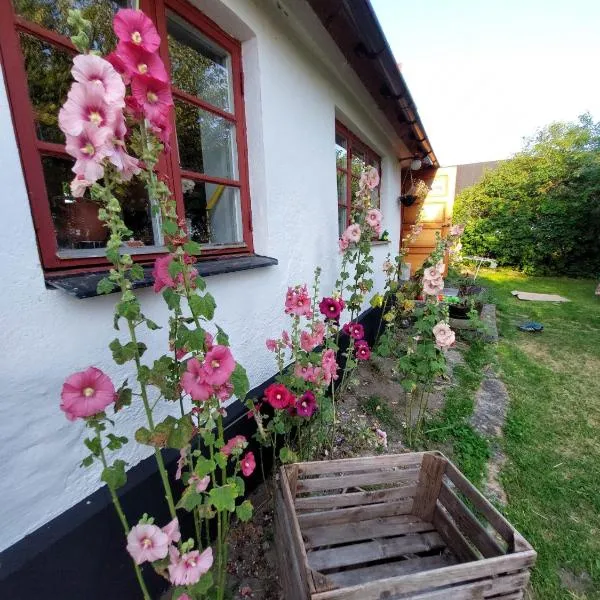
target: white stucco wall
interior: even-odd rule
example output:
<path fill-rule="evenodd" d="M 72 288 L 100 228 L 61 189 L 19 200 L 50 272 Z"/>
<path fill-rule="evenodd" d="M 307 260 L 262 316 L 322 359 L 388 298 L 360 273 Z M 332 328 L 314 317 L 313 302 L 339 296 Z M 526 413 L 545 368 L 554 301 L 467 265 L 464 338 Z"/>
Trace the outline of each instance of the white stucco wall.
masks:
<path fill-rule="evenodd" d="M 254 3 L 244 0 L 207 0 L 199 3 L 218 24 L 243 40 L 251 192 L 256 252 L 278 258 L 279 266 L 211 277 L 206 280 L 218 303 L 216 321 L 229 333 L 234 355 L 246 368 L 253 386 L 275 373 L 274 357 L 265 349 L 264 338 L 276 336 L 288 324 L 282 311 L 286 286 L 311 280 L 315 265 L 323 267 L 322 292 L 330 293 L 338 267 L 334 123 L 336 115 L 383 156 L 382 209 L 391 244 L 374 247 L 377 289 L 384 283 L 380 267 L 387 253 L 398 248 L 400 220 L 396 199 L 401 185 L 395 150 L 399 146 L 373 102 L 338 55 L 321 43 L 311 48 L 309 42 L 325 31 L 309 31 L 304 41 L 302 31 L 312 18 L 301 0 L 290 1 L 286 16 L 269 0 Z M 60 389 L 66 375 L 94 364 L 121 382 L 129 373 L 130 366 L 115 367 L 107 346 L 115 334 L 111 326 L 114 296 L 79 300 L 45 288 L 30 210 L 3 81 L 0 86 L 0 221 L 4 227 L 0 242 L 0 276 L 4 286 L 0 299 L 0 329 L 3 338 L 0 371 L 0 551 L 92 493 L 99 485 L 98 470 L 77 467 L 84 455 L 82 423 L 69 423 L 58 409 Z M 161 297 L 148 288 L 139 292 L 145 314 L 160 324 L 167 314 Z M 118 429 L 129 438 L 144 421 L 140 405 L 125 410 L 118 418 Z M 164 329 L 144 336 L 148 359 L 160 355 L 167 341 Z M 149 454 L 142 447 L 130 442 L 121 454 L 131 467 Z"/>

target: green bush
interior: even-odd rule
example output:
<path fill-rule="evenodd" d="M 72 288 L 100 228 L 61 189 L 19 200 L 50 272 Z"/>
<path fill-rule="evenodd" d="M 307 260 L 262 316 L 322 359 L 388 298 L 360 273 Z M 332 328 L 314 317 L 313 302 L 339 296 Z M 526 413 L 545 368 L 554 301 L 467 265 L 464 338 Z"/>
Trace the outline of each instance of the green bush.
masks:
<path fill-rule="evenodd" d="M 600 273 L 600 123 L 595 123 L 588 113 L 579 117 L 578 122 L 555 122 L 541 130 L 525 143 L 524 149 L 509 160 L 502 162 L 496 170 L 487 172 L 481 182 L 463 191 L 456 199 L 453 220 L 467 225 L 462 240 L 464 254 L 496 258 L 499 264 L 515 267 L 532 274 L 562 274 L 574 276 L 594 276 Z"/>

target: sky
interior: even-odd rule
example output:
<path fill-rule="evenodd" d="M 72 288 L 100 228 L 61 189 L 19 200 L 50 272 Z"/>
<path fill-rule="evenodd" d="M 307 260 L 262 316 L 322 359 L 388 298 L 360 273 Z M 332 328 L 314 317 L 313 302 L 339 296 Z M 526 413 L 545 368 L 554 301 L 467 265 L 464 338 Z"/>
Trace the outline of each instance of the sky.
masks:
<path fill-rule="evenodd" d="M 407 83 L 440 164 L 445 166 L 506 158 L 521 149 L 524 138 L 533 135 L 537 129 L 557 120 L 575 120 L 579 114 L 589 111 L 596 121 L 600 119 L 600 0 L 370 0 Z"/>

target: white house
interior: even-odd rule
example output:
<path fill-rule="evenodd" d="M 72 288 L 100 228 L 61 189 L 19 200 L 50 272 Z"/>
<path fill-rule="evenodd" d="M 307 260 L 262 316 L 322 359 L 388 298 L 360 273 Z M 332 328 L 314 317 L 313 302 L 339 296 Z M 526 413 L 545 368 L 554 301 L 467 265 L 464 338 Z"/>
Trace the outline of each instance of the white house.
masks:
<path fill-rule="evenodd" d="M 139 0 L 140 7 L 154 19 L 163 38 L 163 57 L 170 60 L 175 95 L 177 136 L 163 166 L 194 238 L 207 245 L 201 269 L 218 304 L 216 321 L 228 332 L 236 359 L 246 367 L 252 387 L 261 386 L 277 369 L 264 341 L 279 334 L 284 326 L 283 299 L 288 285 L 311 281 L 314 266 L 321 265 L 323 293 L 331 291 L 338 269 L 338 233 L 347 223 L 353 169 L 367 161 L 381 170 L 380 204 L 390 241 L 375 243 L 376 288 L 383 287 L 382 261 L 399 249 L 401 172 L 415 157 L 437 167 L 437 162 L 413 102 L 368 0 Z M 69 43 L 65 8 L 76 5 L 95 20 L 103 49 L 112 42 L 106 35 L 113 10 L 132 3 L 122 0 L 0 0 L 0 49 L 3 77 L 0 83 L 0 206 L 0 268 L 5 287 L 0 300 L 0 329 L 3 338 L 0 370 L 0 597 L 18 600 L 36 597 L 68 599 L 128 598 L 129 564 L 114 569 L 112 578 L 106 578 L 107 565 L 121 559 L 111 551 L 123 545 L 104 491 L 99 490 L 98 471 L 78 468 L 85 453 L 82 424 L 69 423 L 58 408 L 61 385 L 68 374 L 94 364 L 121 381 L 128 370 L 114 365 L 107 345 L 116 333 L 112 329 L 113 296 L 94 296 L 95 284 L 106 264 L 102 249 L 106 239 L 89 208 L 71 203 L 62 185 L 71 178 L 55 116 L 69 86 Z M 130 189 L 127 217 L 137 240 L 132 252 L 146 265 L 163 250 L 158 230 L 138 189 Z M 135 511 L 136 498 L 150 504 L 154 465 L 138 445 L 128 444 L 122 452 L 131 469 L 122 500 Z M 166 319 L 163 300 L 148 286 L 138 291 L 145 313 L 158 323 Z M 129 438 L 141 423 L 141 409 L 132 406 L 118 427 Z M 149 355 L 160 355 L 167 341 L 162 330 L 145 338 Z M 231 406 L 232 423 L 239 410 Z"/>

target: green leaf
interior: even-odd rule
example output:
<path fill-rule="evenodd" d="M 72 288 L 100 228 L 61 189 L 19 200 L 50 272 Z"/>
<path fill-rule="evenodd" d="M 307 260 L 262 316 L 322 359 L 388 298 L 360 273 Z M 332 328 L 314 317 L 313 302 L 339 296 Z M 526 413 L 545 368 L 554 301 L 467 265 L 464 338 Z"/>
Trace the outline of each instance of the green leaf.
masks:
<path fill-rule="evenodd" d="M 127 387 L 121 387 L 117 392 L 117 396 L 115 402 L 114 408 L 115 412 L 119 412 L 121 410 L 125 407 L 130 405 L 132 400 L 132 390 Z"/>
<path fill-rule="evenodd" d="M 194 585 L 189 587 L 189 590 L 193 596 L 194 600 L 199 599 L 197 600 L 203 599 L 208 591 L 213 585 L 213 578 L 212 571 L 208 571 L 208 572 L 201 576 L 200 580 Z M 179 600 L 177 596 L 173 596 L 174 600 Z"/>
<path fill-rule="evenodd" d="M 202 478 L 207 475 L 215 471 L 216 467 L 216 463 L 213 459 L 209 459 L 202 456 L 199 456 L 197 460 L 194 470 L 195 474 Z"/>
<path fill-rule="evenodd" d="M 194 486 L 188 486 L 185 490 L 176 506 L 177 509 L 183 509 L 189 512 L 193 511 L 196 507 L 202 505 L 204 498 L 204 496 L 195 490 Z"/>
<path fill-rule="evenodd" d="M 107 444 L 107 448 L 112 451 L 119 450 L 122 446 L 128 442 L 128 438 L 123 436 L 117 436 L 111 433 L 106 436 L 110 443 Z"/>
<path fill-rule="evenodd" d="M 235 487 L 237 492 L 237 496 L 243 496 L 245 492 L 245 482 L 243 478 L 239 476 L 235 476 L 228 479 L 228 482 L 233 484 Z"/>
<path fill-rule="evenodd" d="M 111 489 L 115 490 L 125 485 L 127 478 L 125 471 L 126 462 L 119 459 L 113 463 L 113 465 L 106 468 L 102 471 L 101 478 Z"/>
<path fill-rule="evenodd" d="M 235 512 L 236 487 L 230 483 L 226 485 L 212 488 L 209 493 L 211 503 L 218 512 L 224 511 Z"/>
<path fill-rule="evenodd" d="M 138 300 L 134 297 L 132 300 L 122 301 L 117 304 L 115 309 L 117 314 L 131 321 L 136 321 L 140 318 L 141 312 L 141 308 Z"/>
<path fill-rule="evenodd" d="M 225 455 L 218 451 L 215 455 L 215 461 L 218 466 L 222 469 L 223 469 L 227 466 L 228 459 Z"/>
<path fill-rule="evenodd" d="M 191 419 L 191 415 L 183 415 L 180 419 L 168 418 L 156 426 L 156 430 L 164 431 L 168 432 L 167 446 L 171 448 L 180 449 L 188 445 L 194 433 L 194 426 Z"/>
<path fill-rule="evenodd" d="M 175 281 L 179 274 L 183 272 L 183 266 L 179 260 L 171 260 L 168 266 L 168 272 L 171 278 Z"/>
<path fill-rule="evenodd" d="M 85 446 L 89 449 L 93 456 L 98 457 L 100 456 L 102 447 L 100 439 L 97 437 L 92 438 L 86 438 L 84 441 Z"/>
<path fill-rule="evenodd" d="M 216 340 L 218 344 L 226 346 L 229 346 L 229 339 L 227 335 L 220 326 L 216 325 L 217 331 Z"/>
<path fill-rule="evenodd" d="M 202 248 L 200 244 L 192 240 L 190 240 L 183 245 L 183 248 L 186 253 L 190 255 L 197 255 L 201 254 L 201 250 Z"/>
<path fill-rule="evenodd" d="M 178 309 L 180 306 L 180 302 L 181 298 L 173 289 L 166 287 L 162 293 L 163 297 L 169 308 L 169 309 L 174 310 Z"/>
<path fill-rule="evenodd" d="M 94 457 L 93 455 L 89 455 L 83 459 L 80 466 L 86 468 L 92 465 L 94 461 Z"/>
<path fill-rule="evenodd" d="M 192 312 L 196 317 L 203 317 L 208 320 L 212 320 L 216 306 L 215 298 L 210 294 L 208 293 L 203 296 L 195 294 L 189 298 L 189 305 Z"/>
<path fill-rule="evenodd" d="M 174 235 L 178 232 L 178 228 L 177 224 L 173 221 L 169 219 L 163 221 L 162 228 L 164 233 L 165 233 L 170 236 Z"/>
<path fill-rule="evenodd" d="M 240 521 L 245 522 L 249 521 L 252 517 L 253 511 L 253 506 L 249 500 L 245 500 L 243 503 L 236 507 L 236 514 Z"/>
<path fill-rule="evenodd" d="M 146 317 L 145 322 L 147 327 L 151 330 L 156 330 L 161 329 L 161 326 L 160 326 L 153 321 L 147 318 Z"/>
<path fill-rule="evenodd" d="M 143 280 L 145 276 L 143 267 L 139 264 L 135 263 L 136 264 L 133 264 L 129 272 L 130 276 L 130 278 L 134 281 L 139 281 Z"/>
<path fill-rule="evenodd" d="M 196 279 L 195 281 L 196 287 L 199 291 L 204 291 L 206 288 L 206 283 L 202 276 L 199 275 Z"/>
<path fill-rule="evenodd" d="M 116 287 L 115 283 L 106 277 L 104 277 L 98 282 L 97 287 L 97 294 L 108 294 L 112 292 Z"/>
<path fill-rule="evenodd" d="M 231 377 L 230 381 L 233 386 L 234 393 L 238 400 L 243 401 L 245 398 L 249 390 L 249 382 L 246 371 L 238 362 L 236 365 Z"/>
<path fill-rule="evenodd" d="M 280 460 L 284 464 L 298 462 L 298 458 L 297 454 L 290 449 L 286 447 L 282 447 L 279 453 Z"/>

